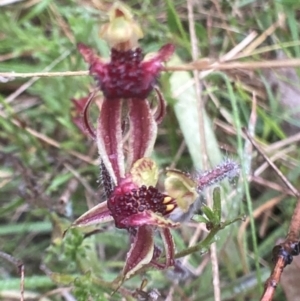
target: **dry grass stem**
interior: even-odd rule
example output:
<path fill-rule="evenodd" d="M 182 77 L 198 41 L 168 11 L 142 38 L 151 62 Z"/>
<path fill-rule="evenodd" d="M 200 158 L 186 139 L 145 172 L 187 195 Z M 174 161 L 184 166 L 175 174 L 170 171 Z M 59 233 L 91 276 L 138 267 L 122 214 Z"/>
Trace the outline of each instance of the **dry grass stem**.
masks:
<path fill-rule="evenodd" d="M 31 86 L 39 79 L 39 77 L 33 73 L 31 73 L 31 76 L 24 76 L 26 77 L 32 77 L 30 80 L 22 85 L 14 92 L 5 99 L 6 103 L 9 103 L 13 101 L 14 100 Z M 59 63 L 67 57 L 70 53 L 70 51 L 68 50 L 63 53 L 43 70 L 42 74 L 49 74 L 49 71 L 52 69 Z M 4 76 L 4 78 L 15 78 L 13 75 L 11 76 Z M 0 74 L 0 81 L 1 83 L 1 78 L 2 76 Z M 15 73 L 13 72 L 9 73 L 11 74 Z M 24 77 L 23 76 L 19 76 L 22 77 Z"/>
<path fill-rule="evenodd" d="M 20 275 L 20 301 L 24 301 L 24 284 L 25 268 L 23 262 L 20 260 L 15 258 L 9 254 L 8 254 L 4 252 L 0 251 L 0 257 L 4 259 L 14 265 L 17 269 Z"/>
<path fill-rule="evenodd" d="M 250 182 L 255 182 L 255 183 L 265 187 L 279 192 L 284 193 L 287 195 L 294 196 L 294 193 L 292 192 L 287 188 L 275 183 L 260 177 L 256 176 L 250 176 L 249 179 Z"/>
<path fill-rule="evenodd" d="M 273 34 L 276 29 L 283 23 L 285 19 L 285 15 L 281 14 L 279 17 L 279 20 L 273 24 L 267 29 L 253 42 L 246 48 L 245 47 L 244 51 L 240 54 L 244 56 L 247 55 L 251 55 L 252 52 L 260 45 L 272 34 Z"/>
<path fill-rule="evenodd" d="M 237 45 L 232 49 L 220 58 L 220 62 L 225 62 L 234 59 L 246 46 L 254 40 L 257 35 L 257 32 L 253 31 L 250 34 Z"/>
<path fill-rule="evenodd" d="M 53 139 L 35 130 L 25 125 L 20 121 L 12 117 L 9 117 L 4 113 L 0 111 L 0 117 L 4 118 L 5 119 L 9 119 L 11 123 L 20 128 L 26 131 L 31 135 L 47 144 L 59 149 L 63 149 L 60 143 L 59 143 Z M 87 156 L 80 153 L 76 151 L 70 150 L 64 150 L 64 151 L 73 156 L 87 163 L 94 165 L 98 165 L 98 163 Z"/>
<path fill-rule="evenodd" d="M 282 68 L 285 67 L 300 67 L 300 59 L 290 59 L 276 60 L 254 61 L 243 62 L 235 61 L 230 62 L 226 63 L 218 62 L 212 62 L 208 59 L 202 59 L 201 61 L 197 61 L 177 66 L 168 66 L 163 69 L 167 72 L 172 71 L 192 71 L 196 70 L 201 71 L 205 70 L 214 71 L 222 70 L 243 69 L 253 70 L 258 69 Z M 85 71 L 72 71 L 50 72 L 38 72 L 28 73 L 6 72 L 0 72 L 0 80 L 4 81 L 6 79 L 24 78 L 37 77 L 57 77 L 80 76 L 85 76 L 89 75 L 89 71 Z"/>
<path fill-rule="evenodd" d="M 287 147 L 287 148 L 277 152 L 271 157 L 270 156 L 270 161 L 274 162 L 279 159 L 281 159 L 287 154 L 290 152 L 294 151 L 296 147 L 295 145 L 290 145 L 290 147 Z M 259 166 L 253 173 L 253 174 L 255 177 L 261 175 L 269 166 L 268 162 L 265 162 Z"/>
<path fill-rule="evenodd" d="M 284 175 L 277 167 L 265 154 L 261 149 L 259 146 L 249 134 L 248 131 L 244 130 L 248 138 L 256 149 L 264 158 L 276 173 L 288 188 L 289 189 L 290 189 L 297 198 L 298 196 L 299 198 L 300 194 L 298 191 L 290 182 Z"/>
<path fill-rule="evenodd" d="M 267 153 L 276 151 L 279 149 L 284 147 L 288 145 L 295 144 L 300 141 L 300 133 L 298 133 L 296 134 L 291 136 L 274 143 L 270 144 L 270 145 L 265 147 L 264 150 Z"/>

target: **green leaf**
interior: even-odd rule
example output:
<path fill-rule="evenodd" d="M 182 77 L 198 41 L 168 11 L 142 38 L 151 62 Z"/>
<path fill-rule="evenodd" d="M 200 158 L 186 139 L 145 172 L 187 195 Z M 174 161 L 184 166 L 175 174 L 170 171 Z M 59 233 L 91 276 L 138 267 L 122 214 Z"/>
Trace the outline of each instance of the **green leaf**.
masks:
<path fill-rule="evenodd" d="M 215 213 L 213 212 L 211 208 L 210 209 L 207 205 L 203 205 L 205 206 L 201 207 L 201 209 L 207 218 L 208 218 L 209 222 L 215 223 L 216 217 L 215 218 Z"/>
<path fill-rule="evenodd" d="M 22 18 L 21 23 L 22 23 L 40 15 L 42 14 L 44 10 L 46 10 L 51 2 L 51 0 L 43 0 L 38 2 L 37 3 L 37 4 L 30 9 L 28 14 L 24 17 Z"/>
<path fill-rule="evenodd" d="M 74 175 L 71 173 L 67 173 L 65 174 L 59 175 L 53 179 L 53 180 L 51 184 L 47 189 L 47 193 L 49 193 L 56 190 L 57 189 L 62 185 L 72 178 Z"/>
<path fill-rule="evenodd" d="M 172 33 L 177 37 L 178 37 L 178 33 L 179 33 L 183 43 L 185 45 L 190 49 L 189 44 L 190 46 L 189 39 L 184 28 L 176 10 L 175 5 L 174 7 L 174 2 L 170 0 L 167 0 L 167 19 L 169 27 Z"/>
<path fill-rule="evenodd" d="M 190 73 L 182 71 L 180 72 L 174 72 L 170 77 L 170 84 L 172 96 L 175 100 L 174 109 L 177 118 L 182 132 L 193 162 L 195 169 L 202 170 L 202 163 L 201 142 L 199 130 L 199 120 L 198 107 L 196 93 L 192 85 L 186 88 L 183 93 L 178 94 L 178 88 L 186 85 L 192 79 Z M 203 112 L 205 136 L 206 147 L 208 152 L 209 160 L 212 166 L 218 165 L 223 160 L 211 122 L 205 111 Z M 183 63 L 178 57 L 174 56 L 169 65 L 179 65 Z"/>
<path fill-rule="evenodd" d="M 49 276 L 53 282 L 63 285 L 68 285 L 72 283 L 78 276 L 71 275 L 67 274 L 53 273 L 49 273 L 48 277 Z"/>
<path fill-rule="evenodd" d="M 209 223 L 209 220 L 203 216 L 201 215 L 198 215 L 194 216 L 192 220 L 199 223 Z"/>
<path fill-rule="evenodd" d="M 221 192 L 220 187 L 216 187 L 213 192 L 213 210 L 216 220 L 217 223 L 220 223 L 221 219 Z"/>

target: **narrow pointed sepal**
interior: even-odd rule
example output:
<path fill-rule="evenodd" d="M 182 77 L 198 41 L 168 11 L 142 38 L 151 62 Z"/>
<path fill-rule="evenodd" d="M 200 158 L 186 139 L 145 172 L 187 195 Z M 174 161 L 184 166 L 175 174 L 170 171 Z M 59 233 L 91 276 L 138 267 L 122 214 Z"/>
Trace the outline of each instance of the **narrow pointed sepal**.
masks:
<path fill-rule="evenodd" d="M 122 101 L 119 99 L 115 99 L 109 100 L 105 99 L 102 105 L 100 115 L 98 119 L 97 131 L 96 138 L 100 157 L 115 185 L 123 178 L 125 174 L 124 159 L 122 138 L 121 119 L 121 115 Z"/>
<path fill-rule="evenodd" d="M 163 241 L 164 245 L 166 262 L 165 260 L 165 268 L 167 268 L 174 265 L 175 248 L 173 238 L 169 228 L 161 228 L 160 231 Z"/>
<path fill-rule="evenodd" d="M 85 213 L 75 220 L 71 226 L 71 228 L 78 227 L 90 226 L 93 225 L 108 222 L 113 220 L 113 219 L 107 206 L 107 202 L 102 202 L 89 210 Z"/>
<path fill-rule="evenodd" d="M 148 102 L 146 100 L 136 99 L 129 99 L 128 102 L 129 111 L 130 131 L 129 139 L 128 156 L 128 166 L 132 166 L 132 164 L 141 158 L 150 156 L 154 145 L 157 133 L 157 125 L 155 121 Z"/>
<path fill-rule="evenodd" d="M 163 67 L 163 62 L 164 62 L 170 59 L 170 58 L 173 54 L 175 50 L 175 46 L 174 45 L 169 43 L 161 47 L 159 51 L 153 55 L 151 53 L 146 56 L 143 63 L 143 67 L 147 74 L 152 75 L 158 75 L 161 70 Z"/>
<path fill-rule="evenodd" d="M 128 251 L 126 262 L 123 270 L 124 280 L 128 278 L 132 275 L 137 271 L 150 262 L 153 256 L 154 248 L 154 231 L 153 227 L 143 226 L 138 228 L 129 252 Z"/>
<path fill-rule="evenodd" d="M 158 87 L 155 87 L 155 91 L 157 96 L 157 106 L 156 110 L 154 114 L 154 118 L 157 124 L 161 123 L 166 113 L 166 102 L 164 98 L 162 93 L 160 91 Z"/>
<path fill-rule="evenodd" d="M 96 52 L 91 48 L 82 43 L 78 43 L 77 46 L 77 48 L 85 61 L 87 63 L 90 65 L 94 65 L 96 62 L 98 65 L 98 69 L 101 65 L 102 68 L 105 64 L 105 63 L 101 58 L 97 56 Z"/>

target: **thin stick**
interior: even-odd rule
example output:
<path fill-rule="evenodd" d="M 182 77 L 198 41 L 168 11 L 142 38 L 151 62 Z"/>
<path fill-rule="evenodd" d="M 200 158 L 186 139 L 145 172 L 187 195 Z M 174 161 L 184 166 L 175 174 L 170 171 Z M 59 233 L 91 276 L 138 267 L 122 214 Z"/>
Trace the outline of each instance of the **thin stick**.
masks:
<path fill-rule="evenodd" d="M 294 210 L 294 212 L 291 221 L 287 237 L 287 240 L 294 241 L 299 240 L 300 222 L 300 198 L 298 198 L 297 204 Z"/>
<path fill-rule="evenodd" d="M 285 18 L 285 17 L 282 13 L 279 17 L 278 21 L 273 24 L 267 29 L 254 41 L 246 48 L 244 50 L 242 53 L 242 55 L 248 55 L 252 53 L 256 48 L 264 42 L 267 38 L 268 37 L 281 25 Z"/>
<path fill-rule="evenodd" d="M 5 114 L 4 112 L 0 111 L 0 117 L 7 119 L 13 124 L 18 127 L 26 131 L 33 136 L 42 141 L 56 148 L 61 149 L 62 149 L 62 147 L 60 143 L 49 137 L 29 127 L 25 126 L 18 120 Z M 89 157 L 82 154 L 76 151 L 70 150 L 63 150 L 73 156 L 74 156 L 83 161 L 93 165 L 97 165 L 98 163 L 94 161 Z"/>
<path fill-rule="evenodd" d="M 282 272 L 285 266 L 285 261 L 284 257 L 279 257 L 278 261 L 277 261 L 275 266 L 269 279 L 266 281 L 264 294 L 260 300 L 261 301 L 271 301 L 274 295 L 276 287 L 279 282 L 281 275 Z"/>
<path fill-rule="evenodd" d="M 204 70 L 208 70 L 212 69 L 217 70 L 243 69 L 247 69 L 251 70 L 256 69 L 281 68 L 286 67 L 295 67 L 300 66 L 300 59 L 287 59 L 283 60 L 277 60 L 255 61 L 244 62 L 234 61 L 226 63 L 222 63 L 216 62 L 208 64 L 203 64 L 203 61 L 199 66 L 197 62 L 195 62 L 189 64 L 177 66 L 170 66 L 165 68 L 165 71 L 181 71 Z"/>
<path fill-rule="evenodd" d="M 273 253 L 276 261 L 275 266 L 270 276 L 265 285 L 265 289 L 263 294 L 260 301 L 272 301 L 276 288 L 280 280 L 281 275 L 283 271 L 284 267 L 292 262 L 293 256 L 299 255 L 300 249 L 299 251 L 300 244 L 299 240 L 300 224 L 300 193 L 281 172 L 277 167 L 263 152 L 255 141 L 250 135 L 245 128 L 244 131 L 250 141 L 257 150 L 264 158 L 280 178 L 288 188 L 297 198 L 297 204 L 292 217 L 288 233 L 286 239 L 282 244 L 278 245 L 273 249 Z"/>
<path fill-rule="evenodd" d="M 292 263 L 292 256 L 299 255 L 299 242 L 300 220 L 300 198 L 298 198 L 296 207 L 293 214 L 290 225 L 288 234 L 285 241 L 279 245 L 275 247 L 275 250 L 279 250 L 276 256 L 276 262 L 270 277 L 266 282 L 264 292 L 260 300 L 263 301 L 272 301 L 278 282 L 279 283 L 282 272 L 286 265 Z M 274 248 L 273 251 L 274 254 Z"/>
<path fill-rule="evenodd" d="M 15 258 L 11 255 L 4 252 L 0 251 L 0 257 L 1 257 L 17 267 L 18 271 L 20 274 L 20 301 L 24 301 L 24 278 L 25 270 L 23 262 L 20 260 Z"/>
<path fill-rule="evenodd" d="M 203 59 L 199 62 L 193 62 L 188 64 L 184 64 L 177 66 L 168 66 L 163 69 L 167 72 L 172 71 L 188 71 L 199 70 L 197 71 L 206 70 L 220 70 L 243 69 L 249 69 L 247 70 L 260 69 L 278 68 L 289 67 L 300 67 L 300 59 L 271 60 L 261 61 L 252 61 L 244 62 L 234 61 L 226 63 L 214 62 L 208 63 L 203 63 Z M 0 81 L 8 78 L 13 79 L 18 78 L 41 77 L 56 77 L 79 76 L 88 76 L 90 71 L 82 70 L 80 71 L 73 71 L 51 72 L 38 72 L 28 73 L 6 72 L 0 72 Z"/>
<path fill-rule="evenodd" d="M 280 186 L 280 185 L 262 178 L 262 177 L 257 176 L 253 175 L 249 177 L 249 181 L 254 182 L 265 187 L 269 188 L 282 193 L 292 196 L 294 196 L 294 192 L 293 194 L 288 188 Z"/>
<path fill-rule="evenodd" d="M 300 193 L 299 192 L 290 182 L 284 175 L 277 167 L 264 153 L 259 146 L 252 137 L 251 137 L 246 129 L 244 129 L 244 132 L 247 136 L 250 141 L 257 150 L 264 158 L 276 173 L 284 183 L 292 192 L 298 199 L 300 197 Z"/>
<path fill-rule="evenodd" d="M 204 170 L 208 170 L 208 157 L 206 143 L 205 130 L 204 117 L 203 113 L 205 109 L 203 100 L 201 96 L 202 92 L 202 88 L 201 84 L 199 80 L 199 70 L 193 70 L 193 74 L 197 101 L 198 117 L 199 130 L 200 140 L 200 144 L 202 156 L 202 167 Z M 193 0 L 187 0 L 187 5 L 189 25 L 189 30 L 191 38 L 192 53 L 192 57 L 194 61 L 198 59 L 199 55 L 198 41 L 195 29 L 195 25 L 193 9 Z M 210 247 L 210 254 L 211 258 L 213 279 L 214 297 L 215 301 L 220 301 L 221 299 L 220 285 L 219 274 L 219 270 L 217 256 L 217 252 L 216 245 L 212 244 Z M 208 203 L 211 207 L 212 203 L 211 198 L 208 198 Z"/>
<path fill-rule="evenodd" d="M 35 75 L 35 76 L 30 76 L 28 77 L 32 77 L 29 81 L 21 85 L 18 89 L 8 96 L 5 100 L 6 103 L 10 103 L 25 91 L 39 79 L 40 78 Z M 67 57 L 71 52 L 72 51 L 68 50 L 63 53 L 44 69 L 42 73 L 46 74 L 52 69 L 59 63 Z M 1 80 L 1 74 L 0 76 L 0 82 Z"/>
<path fill-rule="evenodd" d="M 89 75 L 89 71 L 83 70 L 81 71 L 72 71 L 52 72 L 41 72 L 25 73 L 5 72 L 0 72 L 0 77 L 11 78 L 19 78 L 38 77 L 58 77 L 77 76 L 85 76 Z"/>

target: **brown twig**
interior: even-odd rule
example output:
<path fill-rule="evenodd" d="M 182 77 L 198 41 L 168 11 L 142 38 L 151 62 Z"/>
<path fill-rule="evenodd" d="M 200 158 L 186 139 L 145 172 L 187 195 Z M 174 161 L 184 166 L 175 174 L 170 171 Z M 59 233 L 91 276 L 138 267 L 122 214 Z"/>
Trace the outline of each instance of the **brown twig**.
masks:
<path fill-rule="evenodd" d="M 295 241 L 299 239 L 300 223 L 300 199 L 299 197 L 291 220 L 291 221 L 287 237 L 287 240 L 291 241 Z"/>
<path fill-rule="evenodd" d="M 244 131 L 250 141 L 257 150 L 264 158 L 280 178 L 288 188 L 297 198 L 297 204 L 294 210 L 293 216 L 292 216 L 288 233 L 286 238 L 284 242 L 278 245 L 273 248 L 273 261 L 276 263 L 269 278 L 266 282 L 264 291 L 260 301 L 272 301 L 276 288 L 280 280 L 281 275 L 285 266 L 291 263 L 293 259 L 293 256 L 299 255 L 300 251 L 299 232 L 300 234 L 300 193 L 280 171 L 277 167 L 264 153 L 260 148 L 256 142 L 252 138 L 246 130 Z"/>
<path fill-rule="evenodd" d="M 293 194 L 298 198 L 300 197 L 300 193 L 290 182 L 277 167 L 265 154 L 261 149 L 254 139 L 251 137 L 246 129 L 244 129 L 244 132 L 247 136 L 250 141 L 256 149 L 264 158 L 268 163 L 270 166 L 276 173 L 279 177 Z"/>
<path fill-rule="evenodd" d="M 17 267 L 18 271 L 20 274 L 20 301 L 24 301 L 24 277 L 25 271 L 23 262 L 20 260 L 15 258 L 11 255 L 4 252 L 0 251 L 0 257 L 1 257 Z"/>
<path fill-rule="evenodd" d="M 201 59 L 201 61 L 194 62 L 177 66 L 168 66 L 164 68 L 164 71 L 192 71 L 196 70 L 200 71 L 205 70 L 219 70 L 242 69 L 246 69 L 250 70 L 261 69 L 277 68 L 288 67 L 300 67 L 300 59 L 269 60 L 263 61 L 253 61 L 243 62 L 235 61 L 224 63 L 218 62 L 210 62 L 207 60 Z M 6 72 L 0 72 L 0 78 L 18 78 L 41 77 L 55 77 L 78 76 L 85 76 L 89 75 L 89 71 L 85 70 L 79 71 L 73 71 L 51 72 L 38 72 L 28 73 Z"/>
<path fill-rule="evenodd" d="M 24 124 L 16 118 L 9 116 L 3 112 L 1 110 L 0 112 L 0 117 L 7 119 L 13 124 L 19 128 L 23 129 L 23 130 L 28 132 L 28 133 L 41 141 L 58 149 L 62 149 L 62 145 L 53 139 L 31 128 L 27 126 L 24 126 Z M 91 158 L 80 153 L 72 150 L 66 150 L 64 151 L 79 159 L 83 161 L 93 165 L 97 165 L 98 164 L 91 159 Z"/>
<path fill-rule="evenodd" d="M 279 257 L 279 259 L 277 261 L 270 277 L 266 282 L 265 285 L 265 290 L 262 297 L 260 301 L 271 301 L 274 295 L 275 291 L 275 290 L 280 279 L 280 277 L 284 267 L 285 267 L 285 261 L 284 257 Z"/>
<path fill-rule="evenodd" d="M 287 188 L 273 182 L 267 180 L 263 178 L 258 176 L 252 176 L 254 175 L 250 176 L 249 180 L 263 186 L 288 195 L 294 196 L 294 193 L 292 192 L 288 189 Z"/>

